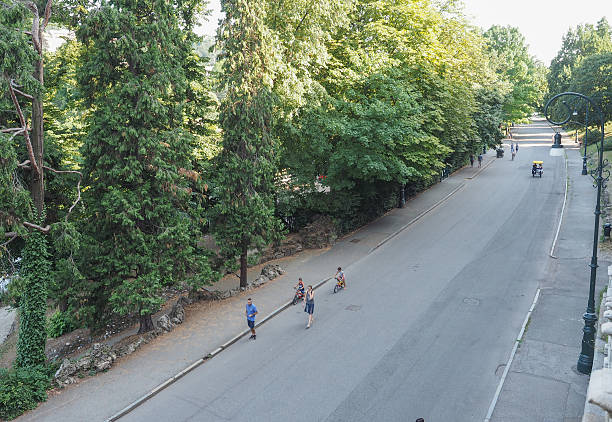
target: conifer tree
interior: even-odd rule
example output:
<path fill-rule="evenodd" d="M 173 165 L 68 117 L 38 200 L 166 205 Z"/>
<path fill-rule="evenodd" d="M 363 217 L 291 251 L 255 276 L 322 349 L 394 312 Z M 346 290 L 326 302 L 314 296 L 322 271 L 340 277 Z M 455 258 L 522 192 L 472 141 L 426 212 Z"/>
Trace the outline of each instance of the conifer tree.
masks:
<path fill-rule="evenodd" d="M 240 256 L 240 287 L 247 287 L 247 253 L 250 248 L 263 246 L 279 238 L 282 232 L 280 221 L 274 216 L 274 179 L 277 169 L 277 144 L 271 133 L 274 98 L 271 91 L 273 85 L 275 52 L 273 40 L 264 24 L 265 14 L 264 2 L 260 0 L 227 0 L 222 2 L 225 19 L 219 31 L 219 38 L 222 44 L 225 58 L 221 80 L 226 93 L 221 105 L 220 121 L 223 132 L 223 149 L 219 157 L 216 182 L 218 201 L 213 210 L 215 237 L 231 268 L 236 257 Z"/>
<path fill-rule="evenodd" d="M 89 277 L 93 282 L 91 301 L 95 303 L 98 315 L 106 315 L 111 311 L 123 314 L 136 313 L 140 318 L 140 333 L 153 329 L 152 316 L 162 302 L 160 289 L 191 273 L 194 288 L 204 283 L 211 273 L 208 263 L 197 247 L 200 221 L 192 215 L 193 190 L 188 185 L 200 177 L 190 169 L 193 148 L 192 139 L 184 129 L 187 88 L 186 68 L 195 38 L 192 29 L 200 6 L 198 1 L 132 0 L 111 0 L 92 11 L 76 33 L 86 47 L 79 79 L 92 112 L 83 149 L 87 204 L 91 214 L 85 251 L 89 261 Z"/>

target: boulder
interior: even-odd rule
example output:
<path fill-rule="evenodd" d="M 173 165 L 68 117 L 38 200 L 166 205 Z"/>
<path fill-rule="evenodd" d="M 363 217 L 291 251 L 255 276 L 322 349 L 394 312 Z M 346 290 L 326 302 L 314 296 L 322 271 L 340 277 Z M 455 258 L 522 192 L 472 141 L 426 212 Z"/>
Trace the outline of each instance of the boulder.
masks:
<path fill-rule="evenodd" d="M 276 264 L 268 264 L 262 268 L 261 273 L 264 276 L 271 280 L 285 273 L 285 272 L 280 265 Z"/>
<path fill-rule="evenodd" d="M 158 319 L 156 324 L 158 328 L 162 329 L 164 331 L 168 332 L 172 330 L 173 329 L 173 325 L 168 316 L 164 314 Z"/>
<path fill-rule="evenodd" d="M 176 303 L 173 307 L 169 315 L 170 318 L 172 323 L 176 325 L 176 324 L 180 324 L 184 321 L 185 317 L 185 313 L 184 309 L 182 305 L 178 303 Z"/>
<path fill-rule="evenodd" d="M 54 378 L 59 382 L 64 382 L 72 375 L 77 372 L 77 367 L 74 362 L 66 358 L 62 363 L 56 372 Z"/>

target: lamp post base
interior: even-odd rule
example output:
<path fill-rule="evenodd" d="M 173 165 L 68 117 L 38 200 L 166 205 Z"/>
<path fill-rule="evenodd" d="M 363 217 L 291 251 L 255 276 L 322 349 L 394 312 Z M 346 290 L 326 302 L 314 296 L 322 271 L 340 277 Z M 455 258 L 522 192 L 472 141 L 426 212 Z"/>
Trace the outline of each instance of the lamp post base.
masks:
<path fill-rule="evenodd" d="M 583 156 L 583 162 L 582 175 L 586 175 L 588 174 L 587 167 L 587 157 L 585 156 Z"/>
<path fill-rule="evenodd" d="M 597 321 L 597 317 L 594 313 L 586 312 L 583 316 L 585 323 L 583 330 L 582 349 L 577 362 L 577 370 L 583 374 L 590 374 L 592 369 L 594 353 L 595 333 L 595 325 Z"/>
<path fill-rule="evenodd" d="M 552 148 L 563 148 L 563 145 L 559 144 L 554 144 L 553 143 Z"/>

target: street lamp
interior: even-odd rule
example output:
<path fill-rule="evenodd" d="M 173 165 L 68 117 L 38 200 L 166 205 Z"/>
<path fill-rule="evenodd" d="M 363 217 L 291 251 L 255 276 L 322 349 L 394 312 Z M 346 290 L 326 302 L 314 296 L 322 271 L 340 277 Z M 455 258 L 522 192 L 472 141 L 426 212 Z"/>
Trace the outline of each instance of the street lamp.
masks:
<path fill-rule="evenodd" d="M 588 104 L 585 111 L 585 128 L 584 149 L 584 153 L 582 158 L 583 162 L 582 171 L 581 175 L 588 175 L 587 164 L 587 141 L 589 117 L 589 109 Z M 567 120 L 566 123 L 572 123 L 576 125 L 583 125 L 579 121 L 569 119 L 571 120 Z M 578 112 L 575 106 L 571 114 L 573 119 L 578 116 Z M 566 102 L 567 101 L 562 101 L 563 104 L 569 112 L 569 107 Z M 577 142 L 577 127 L 576 129 L 575 138 L 575 142 Z"/>
<path fill-rule="evenodd" d="M 597 249 L 598 245 L 601 198 L 602 186 L 604 182 L 603 174 L 604 118 L 601 108 L 590 98 L 582 94 L 571 92 L 565 92 L 556 95 L 549 100 L 545 107 L 545 116 L 550 123 L 556 125 L 563 125 L 570 121 L 572 114 L 568 106 L 563 102 L 568 112 L 565 120 L 558 122 L 553 121 L 548 115 L 548 109 L 551 103 L 561 97 L 577 97 L 587 101 L 586 108 L 586 124 L 588 127 L 588 111 L 590 105 L 599 115 L 601 126 L 601 142 L 598 151 L 598 166 L 594 171 L 597 175 L 596 179 L 597 193 L 593 240 L 593 249 L 590 267 L 590 281 L 589 296 L 586 311 L 583 316 L 585 324 L 583 330 L 582 348 L 578 359 L 577 370 L 584 374 L 590 374 L 592 369 L 594 353 L 594 348 L 597 317 L 595 313 L 595 290 L 597 267 Z M 586 168 L 586 132 L 585 135 L 585 153 L 583 175 Z"/>

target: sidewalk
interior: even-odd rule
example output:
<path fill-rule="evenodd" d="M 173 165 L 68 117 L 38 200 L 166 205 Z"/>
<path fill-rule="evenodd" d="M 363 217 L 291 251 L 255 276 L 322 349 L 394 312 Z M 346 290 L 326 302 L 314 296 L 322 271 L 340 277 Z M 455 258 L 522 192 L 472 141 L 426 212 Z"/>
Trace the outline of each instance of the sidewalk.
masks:
<path fill-rule="evenodd" d="M 567 154 L 569 185 L 566 207 L 554 254 L 558 259 L 549 258 L 548 278 L 540 281 L 540 295 L 508 373 L 492 416 L 491 422 L 529 421 L 536 422 L 581 422 L 589 377 L 577 372 L 576 367 L 581 345 L 583 321 L 582 316 L 586 308 L 589 290 L 590 258 L 592 249 L 593 219 L 596 191 L 592 186 L 592 177 L 581 175 L 582 162 L 577 148 L 566 144 L 564 149 Z M 605 285 L 607 278 L 607 263 L 600 259 L 596 293 Z"/>
<path fill-rule="evenodd" d="M 298 277 L 302 277 L 307 286 L 332 276 L 339 265 L 348 269 L 348 284 L 350 289 L 350 266 L 451 196 L 495 161 L 494 153 L 489 151 L 484 156 L 482 168 L 468 166 L 456 172 L 442 182 L 421 193 L 407 202 L 403 209 L 394 209 L 370 224 L 339 240 L 333 248 L 325 250 L 308 250 L 294 256 L 273 261 L 285 269 L 286 273 L 261 287 L 221 301 L 204 302 L 187 308 L 185 321 L 171 332 L 157 338 L 130 355 L 121 359 L 107 372 L 83 379 L 77 384 L 51 394 L 47 401 L 34 410 L 22 415 L 17 421 L 103 421 L 110 417 L 235 336 L 245 330 L 244 304 L 247 297 L 252 297 L 259 311 L 259 321 L 290 300 Z M 227 280 L 223 283 L 222 290 L 238 286 L 240 281 L 236 278 L 233 285 Z M 251 269 L 249 276 L 250 280 L 258 275 L 257 271 Z M 261 328 L 259 336 L 265 336 L 265 328 Z M 321 288 L 332 288 L 328 283 Z M 295 312 L 289 309 L 284 312 Z"/>

